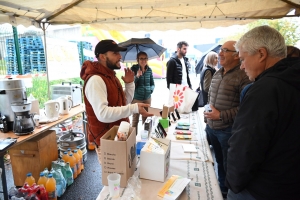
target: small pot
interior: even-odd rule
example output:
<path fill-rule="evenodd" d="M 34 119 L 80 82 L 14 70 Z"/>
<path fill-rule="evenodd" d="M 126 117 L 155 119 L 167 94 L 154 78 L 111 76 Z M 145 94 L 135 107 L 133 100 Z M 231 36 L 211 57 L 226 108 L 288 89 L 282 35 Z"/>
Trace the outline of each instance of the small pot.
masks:
<path fill-rule="evenodd" d="M 16 113 L 21 112 L 30 111 L 32 106 L 31 103 L 32 102 L 23 101 L 25 102 L 15 102 L 11 103 L 11 108 L 13 112 L 18 112 Z"/>

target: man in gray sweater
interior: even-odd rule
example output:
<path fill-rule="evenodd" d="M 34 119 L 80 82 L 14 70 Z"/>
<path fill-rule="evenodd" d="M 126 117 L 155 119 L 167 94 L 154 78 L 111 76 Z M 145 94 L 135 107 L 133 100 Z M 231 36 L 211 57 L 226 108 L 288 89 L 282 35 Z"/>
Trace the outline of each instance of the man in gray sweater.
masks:
<path fill-rule="evenodd" d="M 238 55 L 234 47 L 235 41 L 227 41 L 222 46 L 219 53 L 219 60 L 221 67 L 213 76 L 208 95 L 208 101 L 211 108 L 211 112 L 204 112 L 204 116 L 207 121 L 206 131 L 211 141 L 211 143 L 214 149 L 216 160 L 218 164 L 218 177 L 219 183 L 223 196 L 226 197 L 228 189 L 225 185 L 226 167 L 227 161 L 228 141 L 231 136 L 231 131 L 234 120 L 238 110 L 240 93 L 245 86 L 251 82 L 244 71 L 240 70 L 240 61 Z"/>

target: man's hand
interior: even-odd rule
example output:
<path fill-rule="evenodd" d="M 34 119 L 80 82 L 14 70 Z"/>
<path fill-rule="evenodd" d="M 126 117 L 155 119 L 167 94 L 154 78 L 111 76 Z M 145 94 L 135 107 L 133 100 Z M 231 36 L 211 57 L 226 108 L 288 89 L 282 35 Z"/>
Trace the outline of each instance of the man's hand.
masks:
<path fill-rule="evenodd" d="M 138 71 L 137 70 L 137 75 L 136 75 L 138 79 L 142 74 L 142 70 L 141 72 L 140 67 Z"/>
<path fill-rule="evenodd" d="M 125 74 L 126 75 L 121 77 L 124 82 L 126 83 L 130 83 L 134 81 L 134 72 L 128 68 L 124 68 Z"/>
<path fill-rule="evenodd" d="M 147 107 L 150 107 L 150 105 L 148 104 L 141 103 L 137 103 L 138 105 L 139 114 L 140 114 L 144 117 L 145 117 L 153 116 L 154 115 L 149 113 L 143 108 Z"/>
<path fill-rule="evenodd" d="M 211 120 L 219 120 L 220 118 L 220 111 L 215 108 L 215 107 L 210 104 L 210 106 L 212 110 L 212 112 L 204 112 L 204 117 Z"/>

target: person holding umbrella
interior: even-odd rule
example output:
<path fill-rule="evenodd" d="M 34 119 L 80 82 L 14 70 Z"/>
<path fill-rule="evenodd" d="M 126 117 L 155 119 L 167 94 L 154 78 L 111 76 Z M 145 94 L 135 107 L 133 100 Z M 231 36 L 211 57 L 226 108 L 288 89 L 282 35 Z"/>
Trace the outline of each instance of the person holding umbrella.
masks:
<path fill-rule="evenodd" d="M 134 97 L 132 103 L 145 103 L 151 105 L 151 94 L 153 93 L 155 86 L 153 77 L 152 70 L 147 64 L 148 58 L 147 54 L 144 52 L 139 52 L 137 55 L 137 62 L 138 64 L 132 66 L 131 69 L 135 74 L 135 81 L 134 79 L 135 84 L 135 88 Z M 139 118 L 140 114 L 139 113 L 135 113 L 134 115 L 133 113 L 132 123 L 132 127 L 138 127 Z M 147 117 L 143 116 L 142 119 L 142 123 L 144 123 Z"/>

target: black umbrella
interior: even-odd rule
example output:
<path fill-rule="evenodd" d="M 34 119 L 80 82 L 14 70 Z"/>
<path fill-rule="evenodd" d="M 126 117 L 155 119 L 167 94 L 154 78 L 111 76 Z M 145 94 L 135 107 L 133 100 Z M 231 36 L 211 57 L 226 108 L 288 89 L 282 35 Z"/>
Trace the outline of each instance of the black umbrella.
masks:
<path fill-rule="evenodd" d="M 217 45 L 211 48 L 206 52 L 205 53 L 197 64 L 195 68 L 196 74 L 200 74 L 204 65 L 204 59 L 206 56 L 210 51 L 215 51 L 213 52 L 219 53 L 219 51 L 221 47 L 221 45 Z M 222 67 L 220 65 L 218 61 L 218 68 Z"/>
<path fill-rule="evenodd" d="M 137 53 L 142 51 L 146 53 L 147 53 L 148 57 L 149 60 L 155 58 L 160 57 L 166 49 L 166 48 L 163 47 L 157 44 L 152 40 L 149 38 L 133 38 L 123 42 L 119 43 L 118 45 L 121 47 L 127 47 L 127 51 L 121 52 L 120 52 L 122 56 L 122 61 L 125 62 L 135 62 L 136 60 Z"/>

